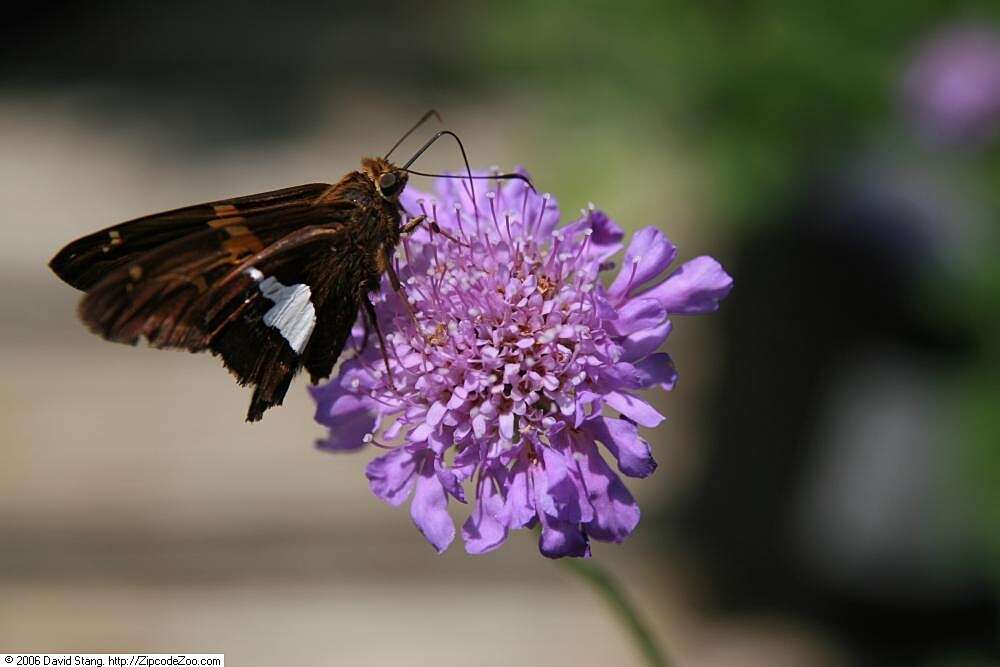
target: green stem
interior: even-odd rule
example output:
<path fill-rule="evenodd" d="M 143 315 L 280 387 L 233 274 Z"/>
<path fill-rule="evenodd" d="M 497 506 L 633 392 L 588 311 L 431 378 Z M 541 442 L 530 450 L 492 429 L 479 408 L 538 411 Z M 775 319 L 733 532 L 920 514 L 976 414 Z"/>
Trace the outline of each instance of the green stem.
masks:
<path fill-rule="evenodd" d="M 639 646 L 649 667 L 668 667 L 673 663 L 659 646 L 649 628 L 632 602 L 628 598 L 619 582 L 602 566 L 595 561 L 572 558 L 564 558 L 560 561 L 581 578 L 597 589 Z"/>

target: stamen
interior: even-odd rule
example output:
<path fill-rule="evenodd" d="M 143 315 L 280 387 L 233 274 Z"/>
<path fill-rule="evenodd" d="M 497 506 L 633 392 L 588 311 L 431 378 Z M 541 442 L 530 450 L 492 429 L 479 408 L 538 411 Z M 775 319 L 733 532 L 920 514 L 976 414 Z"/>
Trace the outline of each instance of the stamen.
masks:
<path fill-rule="evenodd" d="M 467 236 L 465 233 L 464 227 L 462 221 L 461 209 L 461 205 L 456 202 L 453 206 L 455 212 L 457 223 L 462 239 L 471 245 Z"/>
<path fill-rule="evenodd" d="M 403 445 L 394 445 L 392 446 L 383 444 L 378 441 L 374 439 L 373 433 L 367 433 L 362 439 L 362 443 L 373 445 L 373 446 L 388 450 L 392 450 L 397 448 Z"/>
<path fill-rule="evenodd" d="M 502 233 L 497 218 L 495 201 L 496 195 L 493 191 L 489 191 L 485 194 L 489 201 L 491 216 L 498 234 L 498 241 L 502 241 Z"/>
<path fill-rule="evenodd" d="M 641 261 L 642 257 L 640 256 L 634 256 L 633 261 L 632 268 L 628 282 L 623 294 L 627 295 L 631 289 L 636 275 L 638 265 Z"/>
<path fill-rule="evenodd" d="M 587 249 L 588 249 L 593 232 L 593 229 L 587 229 L 583 231 L 583 233 L 585 238 L 578 251 L 574 259 L 574 263 L 578 264 L 580 259 L 584 256 Z"/>
<path fill-rule="evenodd" d="M 531 234 L 534 235 L 540 227 L 541 221 L 548 203 L 551 197 L 550 193 L 544 193 L 542 196 L 542 203 L 539 209 L 539 212 L 535 222 L 531 228 Z"/>

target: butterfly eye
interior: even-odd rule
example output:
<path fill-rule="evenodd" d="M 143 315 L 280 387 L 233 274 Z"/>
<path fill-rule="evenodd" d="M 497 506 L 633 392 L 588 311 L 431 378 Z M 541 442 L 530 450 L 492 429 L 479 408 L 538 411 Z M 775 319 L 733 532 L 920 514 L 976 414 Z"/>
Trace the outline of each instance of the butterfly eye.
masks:
<path fill-rule="evenodd" d="M 384 196 L 393 196 L 400 186 L 400 181 L 394 173 L 390 172 L 385 172 L 378 179 L 379 189 Z"/>

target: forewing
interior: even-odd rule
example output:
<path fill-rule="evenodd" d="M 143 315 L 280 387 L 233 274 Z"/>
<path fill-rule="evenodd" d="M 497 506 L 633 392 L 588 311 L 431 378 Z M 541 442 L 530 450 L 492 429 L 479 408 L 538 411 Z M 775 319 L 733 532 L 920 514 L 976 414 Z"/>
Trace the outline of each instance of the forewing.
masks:
<path fill-rule="evenodd" d="M 191 206 L 140 218 L 112 226 L 79 239 L 67 245 L 50 262 L 50 267 L 61 279 L 80 290 L 88 290 L 105 277 L 146 253 L 182 238 L 203 232 L 210 226 L 235 226 L 287 210 L 314 204 L 331 187 L 327 184 L 315 183 L 252 195 Z"/>
<path fill-rule="evenodd" d="M 108 340 L 133 344 L 143 336 L 155 347 L 182 347 L 196 351 L 205 347 L 210 333 L 205 316 L 223 300 L 227 301 L 241 293 L 232 291 L 243 287 L 240 280 L 221 281 L 237 267 L 264 253 L 272 263 L 290 238 L 302 234 L 308 228 L 336 227 L 342 224 L 342 216 L 334 208 L 307 206 L 282 207 L 278 212 L 263 213 L 229 225 L 206 225 L 203 229 L 146 252 L 114 270 L 90 289 L 80 304 L 80 316 L 91 329 Z"/>
<path fill-rule="evenodd" d="M 352 250 L 353 239 L 343 210 L 326 206 L 282 210 L 280 217 L 268 214 L 254 218 L 255 234 L 231 236 L 222 229 L 204 230 L 147 253 L 103 279 L 82 299 L 80 317 L 96 332 L 110 340 L 134 344 L 142 337 L 155 347 L 181 347 L 192 351 L 211 350 L 242 384 L 255 387 L 247 420 L 256 422 L 267 408 L 281 403 L 291 380 L 308 358 L 311 371 L 335 362 L 357 313 L 358 286 L 364 275 L 363 256 Z M 239 252 L 224 241 L 240 239 Z"/>

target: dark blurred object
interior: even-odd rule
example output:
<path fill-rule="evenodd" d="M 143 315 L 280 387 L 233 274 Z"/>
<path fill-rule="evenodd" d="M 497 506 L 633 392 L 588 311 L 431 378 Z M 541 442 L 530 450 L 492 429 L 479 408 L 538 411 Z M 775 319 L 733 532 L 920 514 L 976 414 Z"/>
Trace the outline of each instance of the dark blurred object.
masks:
<path fill-rule="evenodd" d="M 400 2 L 296 1 L 276 3 L 259 0 L 200 3 L 177 0 L 154 3 L 109 2 L 98 6 L 69 2 L 16 3 L 0 24 L 0 87 L 10 90 L 53 92 L 69 95 L 79 111 L 87 110 L 91 120 L 112 126 L 119 122 L 158 121 L 175 135 L 200 148 L 260 140 L 274 141 L 308 131 L 329 120 L 319 115 L 329 113 L 329 100 L 342 100 L 334 108 L 351 107 L 345 97 L 374 91 L 411 101 L 415 110 L 429 105 L 422 90 L 429 86 L 440 94 L 445 80 L 439 64 L 446 61 L 436 30 L 441 27 L 431 6 Z"/>
<path fill-rule="evenodd" d="M 886 174 L 851 169 L 843 176 L 817 178 L 772 219 L 758 225 L 729 266 L 739 286 L 723 310 L 724 342 L 715 396 L 708 406 L 711 432 L 703 466 L 704 476 L 681 514 L 704 559 L 721 608 L 733 611 L 780 610 L 822 623 L 855 650 L 859 664 L 912 666 L 945 654 L 999 657 L 997 641 L 998 604 L 984 572 L 970 565 L 970 538 L 941 516 L 949 499 L 939 483 L 940 462 L 952 444 L 935 419 L 949 373 L 973 361 L 977 346 L 971 335 L 928 300 L 926 287 L 948 255 L 943 231 L 956 223 L 888 189 L 880 191 L 870 184 L 887 181 Z"/>

